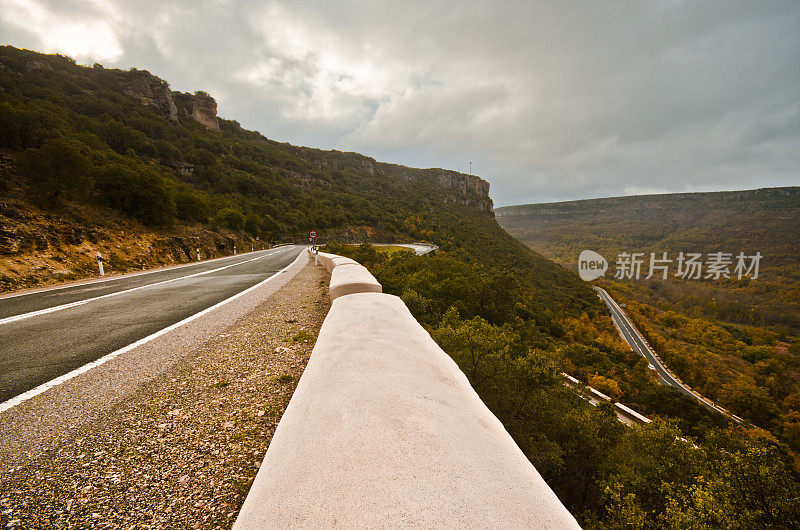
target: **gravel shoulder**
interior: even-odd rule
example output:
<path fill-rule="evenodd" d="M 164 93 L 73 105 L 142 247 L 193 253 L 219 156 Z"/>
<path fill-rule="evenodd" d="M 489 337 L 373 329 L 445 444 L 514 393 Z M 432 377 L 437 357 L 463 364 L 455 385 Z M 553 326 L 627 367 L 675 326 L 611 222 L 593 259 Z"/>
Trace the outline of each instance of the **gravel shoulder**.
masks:
<path fill-rule="evenodd" d="M 16 528 L 228 528 L 233 524 L 282 414 L 307 363 L 314 341 L 331 304 L 327 297 L 328 276 L 323 267 L 308 265 L 264 302 L 173 361 L 170 366 L 90 418 L 41 442 L 31 452 L 17 446 L 13 454 L 0 450 L 4 460 L 0 472 L 0 526 Z"/>

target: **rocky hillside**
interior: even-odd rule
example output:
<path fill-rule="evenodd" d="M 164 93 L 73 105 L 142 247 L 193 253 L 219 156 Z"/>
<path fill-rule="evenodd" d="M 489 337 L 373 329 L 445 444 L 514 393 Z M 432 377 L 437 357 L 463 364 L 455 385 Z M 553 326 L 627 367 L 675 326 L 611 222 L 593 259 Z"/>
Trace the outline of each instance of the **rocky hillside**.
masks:
<path fill-rule="evenodd" d="M 101 251 L 114 272 L 194 259 L 191 249 L 200 246 L 202 256 L 214 256 L 257 245 L 305 241 L 310 228 L 320 233 L 319 242 L 408 241 L 428 240 L 454 255 L 524 272 L 525 283 L 537 292 L 543 306 L 584 308 L 597 305 L 591 292 L 575 277 L 516 242 L 496 224 L 488 183 L 479 177 L 442 169 L 420 169 L 380 162 L 361 154 L 293 146 L 265 138 L 259 132 L 245 130 L 235 121 L 219 117 L 213 96 L 201 91 L 190 94 L 170 90 L 168 82 L 145 71 L 79 66 L 71 58 L 2 46 L 0 50 L 0 178 L 0 291 L 95 274 L 94 252 Z"/>
<path fill-rule="evenodd" d="M 196 260 L 198 248 L 202 259 L 216 257 L 267 246 L 265 242 L 227 230 L 212 230 L 199 226 L 178 226 L 168 231 L 149 228 L 110 209 L 90 207 L 72 204 L 57 212 L 48 211 L 13 199 L 0 202 L 0 292 L 78 279 L 98 275 L 96 256 L 99 251 L 103 257 L 106 274 L 113 274 Z"/>

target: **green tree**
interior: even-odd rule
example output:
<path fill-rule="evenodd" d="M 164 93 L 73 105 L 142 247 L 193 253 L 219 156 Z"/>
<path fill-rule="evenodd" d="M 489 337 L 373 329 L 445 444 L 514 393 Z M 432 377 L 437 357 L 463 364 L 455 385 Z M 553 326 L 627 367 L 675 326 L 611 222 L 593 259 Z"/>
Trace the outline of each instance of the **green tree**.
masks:
<path fill-rule="evenodd" d="M 205 195 L 198 191 L 191 189 L 185 189 L 177 192 L 174 198 L 177 214 L 180 219 L 196 222 L 204 223 L 208 221 L 210 214 L 210 201 Z"/>
<path fill-rule="evenodd" d="M 263 235 L 263 227 L 264 223 L 262 218 L 258 215 L 254 213 L 248 213 L 245 217 L 244 227 L 246 231 L 254 237 Z"/>
<path fill-rule="evenodd" d="M 235 231 L 241 231 L 245 225 L 245 216 L 239 211 L 232 208 L 222 208 L 214 217 L 215 225 L 228 228 Z"/>
<path fill-rule="evenodd" d="M 120 163 L 112 163 L 103 166 L 96 171 L 96 187 L 99 199 L 103 204 L 122 211 L 146 224 L 161 226 L 170 226 L 174 221 L 176 213 L 175 203 L 170 195 L 163 178 L 158 172 L 145 166 L 133 167 Z"/>
<path fill-rule="evenodd" d="M 46 140 L 41 148 L 26 151 L 20 154 L 17 161 L 18 170 L 26 179 L 32 196 L 37 199 L 40 203 L 51 206 L 57 204 L 62 197 L 74 197 L 84 195 L 90 188 L 92 180 L 88 173 L 90 164 L 88 159 L 81 153 L 79 147 L 75 143 L 60 139 Z"/>

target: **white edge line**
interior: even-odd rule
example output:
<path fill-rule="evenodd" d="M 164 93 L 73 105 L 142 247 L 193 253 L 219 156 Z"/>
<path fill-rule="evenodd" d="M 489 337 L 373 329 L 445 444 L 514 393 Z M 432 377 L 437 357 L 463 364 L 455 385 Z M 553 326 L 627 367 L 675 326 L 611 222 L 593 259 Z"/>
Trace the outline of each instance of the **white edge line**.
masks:
<path fill-rule="evenodd" d="M 220 302 L 182 320 L 106 355 L 94 361 L 88 363 L 72 371 L 51 380 L 6 401 L 0 404 L 0 414 L 52 388 L 72 379 L 125 353 L 151 341 L 211 312 L 228 303 L 260 287 L 280 274 L 285 272 L 304 256 L 302 250 L 295 260 L 284 268 L 258 283 Z"/>
<path fill-rule="evenodd" d="M 155 273 L 169 271 L 227 259 L 234 258 L 239 255 L 252 254 L 260 252 L 268 252 L 277 248 L 272 246 L 271 248 L 242 253 L 235 255 L 234 254 L 198 261 L 193 261 L 171 265 L 164 265 L 152 269 L 137 271 L 124 272 L 117 274 L 112 274 L 106 277 L 81 279 L 70 282 L 64 285 L 55 285 L 39 287 L 32 287 L 25 292 L 15 292 L 11 291 L 4 293 L 0 293 L 0 300 L 8 299 L 50 292 L 60 290 L 91 285 L 152 274 Z"/>
<path fill-rule="evenodd" d="M 655 360 L 666 373 L 685 390 L 687 391 L 699 401 L 724 415 L 729 415 L 740 424 L 743 420 L 721 407 L 714 402 L 691 389 L 669 370 L 663 363 L 655 352 L 636 327 L 628 323 L 630 327 L 653 356 Z M 601 294 L 608 298 L 622 316 L 626 322 L 628 319 L 627 315 L 605 289 L 594 286 Z M 669 382 L 659 374 L 660 378 L 669 384 Z M 621 333 L 624 339 L 627 343 L 627 338 Z M 620 331 L 622 330 L 617 326 Z"/>
<path fill-rule="evenodd" d="M 29 312 L 0 319 L 0 325 L 6 324 L 71 308 L 87 304 L 95 301 L 133 292 L 146 288 L 164 284 L 180 280 L 216 272 L 239 265 L 267 257 L 275 253 L 269 253 L 246 260 L 205 271 L 196 272 L 188 275 L 139 286 L 91 298 Z"/>

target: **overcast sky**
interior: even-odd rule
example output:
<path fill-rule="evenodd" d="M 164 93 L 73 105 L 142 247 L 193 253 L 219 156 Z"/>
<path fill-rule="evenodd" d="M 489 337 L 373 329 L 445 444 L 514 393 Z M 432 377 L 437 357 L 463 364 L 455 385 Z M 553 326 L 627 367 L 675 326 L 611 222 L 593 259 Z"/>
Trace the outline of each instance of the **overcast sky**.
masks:
<path fill-rule="evenodd" d="M 796 1 L 565 1 L 411 1 L 61 0 L 0 0 L 0 41 L 20 47 L 72 55 L 79 63 L 147 69 L 182 91 L 205 90 L 217 99 L 219 114 L 276 140 L 302 145 L 361 152 L 380 160 L 422 167 L 441 167 L 467 172 L 471 160 L 474 172 L 489 181 L 497 205 L 657 192 L 702 191 L 800 185 L 800 3 Z"/>

